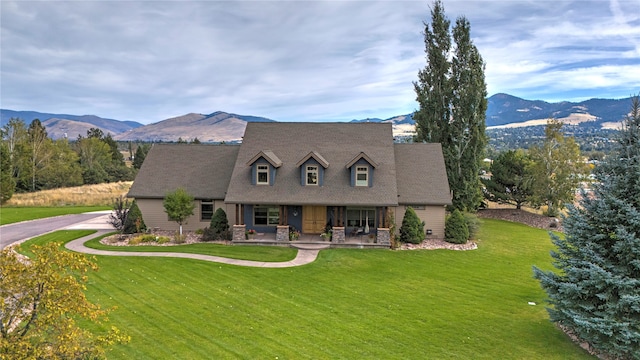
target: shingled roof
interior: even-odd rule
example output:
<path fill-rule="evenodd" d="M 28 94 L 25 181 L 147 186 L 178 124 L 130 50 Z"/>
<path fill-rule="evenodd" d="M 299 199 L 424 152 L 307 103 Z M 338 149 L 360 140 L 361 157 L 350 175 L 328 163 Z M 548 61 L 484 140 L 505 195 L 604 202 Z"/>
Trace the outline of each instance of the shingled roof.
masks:
<path fill-rule="evenodd" d="M 449 205 L 451 200 L 442 151 L 440 144 L 394 144 L 391 123 L 248 123 L 242 145 L 153 144 L 129 192 L 128 197 L 162 199 L 166 193 L 182 186 L 197 199 L 224 199 L 228 203 L 283 205 L 394 206 L 399 204 L 414 205 Z M 251 165 L 259 156 L 267 156 L 277 168 L 274 185 L 251 185 Z M 360 159 L 364 159 L 374 167 L 372 187 L 351 186 L 349 167 Z M 313 158 L 324 167 L 324 186 L 301 186 L 301 167 L 309 158 Z"/>
<path fill-rule="evenodd" d="M 443 155 L 440 143 L 416 143 L 414 144 L 394 144 L 397 175 L 398 201 L 400 204 L 413 205 L 451 205 L 451 198 Z"/>
<path fill-rule="evenodd" d="M 397 206 L 396 168 L 393 142 L 392 125 L 387 123 L 248 123 L 233 173 L 225 201 L 231 203 L 310 205 L 386 206 Z M 282 161 L 282 165 L 278 168 L 273 186 L 257 186 L 251 184 L 251 167 L 246 164 L 263 149 L 269 149 Z M 321 154 L 326 163 L 338 165 L 327 167 L 324 171 L 324 186 L 301 186 L 300 181 L 300 170 L 298 166 L 300 159 L 311 152 Z M 350 171 L 344 166 L 364 152 L 376 166 L 373 176 L 373 187 L 353 187 L 350 182 Z"/>
<path fill-rule="evenodd" d="M 181 187 L 197 199 L 224 199 L 240 146 L 236 145 L 205 145 L 183 144 L 154 144 L 150 150 L 128 194 L 129 197 L 140 198 L 163 198 L 166 193 Z"/>

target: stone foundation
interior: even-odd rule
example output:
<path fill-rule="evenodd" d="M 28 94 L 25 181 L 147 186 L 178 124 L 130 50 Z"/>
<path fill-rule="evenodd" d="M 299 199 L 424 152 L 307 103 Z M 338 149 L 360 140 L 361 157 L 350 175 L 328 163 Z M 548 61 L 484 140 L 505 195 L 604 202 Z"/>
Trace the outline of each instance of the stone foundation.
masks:
<path fill-rule="evenodd" d="M 391 246 L 390 237 L 390 229 L 388 228 L 378 228 L 377 231 L 377 243 L 383 245 L 387 245 Z"/>
<path fill-rule="evenodd" d="M 343 227 L 339 227 L 335 226 L 333 227 L 332 238 L 332 242 L 337 243 L 344 243 L 345 241 L 345 228 Z"/>
<path fill-rule="evenodd" d="M 284 242 L 289 241 L 289 226 L 287 225 L 278 225 L 277 228 L 276 237 L 276 241 L 280 242 Z"/>
<path fill-rule="evenodd" d="M 246 225 L 233 225 L 233 232 L 232 241 L 245 241 L 246 239 L 245 237 Z"/>

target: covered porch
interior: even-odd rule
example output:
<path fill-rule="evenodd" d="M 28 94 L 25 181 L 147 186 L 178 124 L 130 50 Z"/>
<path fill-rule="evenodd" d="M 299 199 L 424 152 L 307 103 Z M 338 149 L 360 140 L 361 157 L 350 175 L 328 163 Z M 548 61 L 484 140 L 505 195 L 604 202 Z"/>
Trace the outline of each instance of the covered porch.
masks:
<path fill-rule="evenodd" d="M 316 234 L 301 234 L 298 239 L 285 241 L 277 239 L 277 233 L 264 233 L 256 232 L 253 236 L 239 240 L 234 239 L 233 243 L 237 245 L 254 245 L 277 246 L 286 246 L 304 249 L 339 248 L 389 248 L 390 244 L 378 243 L 376 236 L 363 235 L 345 236 L 344 242 L 335 242 L 330 239 L 326 239 Z"/>
<path fill-rule="evenodd" d="M 382 248 L 390 248 L 390 229 L 384 226 L 386 222 L 387 206 L 357 207 L 349 206 L 301 205 L 258 205 L 236 204 L 236 223 L 233 227 L 233 242 L 239 244 L 278 245 L 293 244 L 297 246 L 304 244 L 325 244 L 331 247 Z"/>

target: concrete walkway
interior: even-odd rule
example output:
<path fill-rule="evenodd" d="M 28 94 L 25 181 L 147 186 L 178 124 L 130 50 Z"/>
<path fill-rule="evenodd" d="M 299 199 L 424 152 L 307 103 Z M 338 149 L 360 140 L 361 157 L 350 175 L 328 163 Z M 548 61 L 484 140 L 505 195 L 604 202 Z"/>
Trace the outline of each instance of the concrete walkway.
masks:
<path fill-rule="evenodd" d="M 115 230 L 107 223 L 108 215 L 66 227 L 65 229 L 96 229 L 98 232 L 85 237 L 74 240 L 65 245 L 67 249 L 82 253 L 105 256 L 126 256 L 149 257 L 163 257 L 186 258 L 227 264 L 240 266 L 270 268 L 282 268 L 299 266 L 307 264 L 315 261 L 320 250 L 329 246 L 307 248 L 299 248 L 296 257 L 292 260 L 284 262 L 264 262 L 234 259 L 208 255 L 186 253 L 164 252 L 130 252 L 112 251 L 92 249 L 84 246 L 85 242 Z"/>

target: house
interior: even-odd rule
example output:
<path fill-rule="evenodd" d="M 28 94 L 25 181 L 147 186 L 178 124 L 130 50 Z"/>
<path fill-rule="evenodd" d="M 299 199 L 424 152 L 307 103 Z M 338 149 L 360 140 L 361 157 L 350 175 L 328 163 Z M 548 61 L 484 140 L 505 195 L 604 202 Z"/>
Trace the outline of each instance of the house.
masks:
<path fill-rule="evenodd" d="M 194 197 L 197 204 L 195 213 L 184 228 L 192 230 L 206 227 L 215 209 L 223 207 L 234 229 L 234 241 L 244 241 L 246 229 L 253 229 L 260 233 L 273 235 L 274 241 L 289 241 L 288 232 L 292 227 L 306 234 L 321 234 L 331 227 L 333 244 L 346 243 L 350 238 L 372 235 L 379 244 L 389 244 L 389 214 L 395 219 L 396 229 L 400 227 L 406 208 L 411 206 L 425 223 L 428 237 L 444 238 L 445 208 L 451 201 L 441 144 L 397 144 L 393 142 L 392 125 L 388 123 L 248 123 L 241 145 L 210 145 L 154 144 L 127 196 L 136 198 L 147 226 L 174 230 L 178 225 L 168 220 L 162 205 L 163 194 L 182 186 Z"/>

